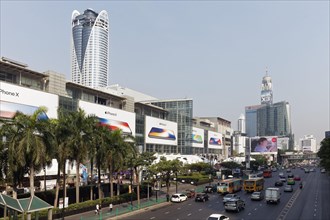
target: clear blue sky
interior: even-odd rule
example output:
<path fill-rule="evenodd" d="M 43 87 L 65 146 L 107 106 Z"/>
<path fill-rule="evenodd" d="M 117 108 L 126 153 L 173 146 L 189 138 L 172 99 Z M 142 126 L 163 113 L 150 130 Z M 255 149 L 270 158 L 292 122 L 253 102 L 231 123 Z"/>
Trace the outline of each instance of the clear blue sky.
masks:
<path fill-rule="evenodd" d="M 168 1 L 7 1 L 1 0 L 1 55 L 28 64 L 30 69 L 40 71 L 52 70 L 66 75 L 71 80 L 70 66 L 71 16 L 73 9 L 82 13 L 86 8 L 91 8 L 98 12 L 105 10 L 109 13 L 110 23 L 110 84 L 118 84 L 150 95 L 162 99 L 191 97 L 194 101 L 194 116 L 215 116 L 224 118 L 232 122 L 232 128 L 237 129 L 237 119 L 246 106 L 260 103 L 261 80 L 265 73 L 266 65 L 273 82 L 274 102 L 287 101 L 291 104 L 292 126 L 296 140 L 307 134 L 313 134 L 319 143 L 324 137 L 324 133 L 329 127 L 329 1 Z"/>

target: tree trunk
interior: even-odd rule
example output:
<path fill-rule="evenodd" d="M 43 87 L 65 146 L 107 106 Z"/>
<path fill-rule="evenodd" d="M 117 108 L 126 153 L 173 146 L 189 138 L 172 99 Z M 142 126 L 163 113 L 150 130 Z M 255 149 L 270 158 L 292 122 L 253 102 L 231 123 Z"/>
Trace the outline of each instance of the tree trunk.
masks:
<path fill-rule="evenodd" d="M 63 201 L 63 209 L 64 207 L 64 202 L 67 195 L 66 179 L 66 160 L 64 160 L 63 171 L 63 192 L 64 196 Z"/>
<path fill-rule="evenodd" d="M 79 197 L 80 181 L 80 176 L 79 171 L 80 161 L 78 160 L 76 160 L 76 203 L 79 203 Z"/>
<path fill-rule="evenodd" d="M 33 164 L 30 164 L 30 193 L 31 197 L 34 196 L 34 168 Z"/>
<path fill-rule="evenodd" d="M 54 204 L 54 208 L 57 208 L 58 202 L 59 193 L 60 183 L 60 164 L 58 161 L 58 168 L 57 175 L 56 186 L 55 195 Z"/>
<path fill-rule="evenodd" d="M 93 159 L 92 157 L 90 162 L 91 162 L 90 166 L 91 164 L 91 170 L 90 175 L 91 175 L 90 190 L 90 200 L 93 200 Z"/>
<path fill-rule="evenodd" d="M 97 182 L 98 188 L 98 196 L 99 194 L 98 198 L 100 199 L 104 197 L 102 195 L 101 184 L 101 170 L 99 166 L 98 171 L 98 184 Z"/>
<path fill-rule="evenodd" d="M 117 175 L 117 196 L 121 195 L 120 194 L 120 175 L 118 170 Z"/>
<path fill-rule="evenodd" d="M 110 197 L 113 197 L 113 177 L 112 172 L 113 174 L 112 167 L 110 164 L 108 168 L 109 170 L 109 176 L 110 190 Z"/>
<path fill-rule="evenodd" d="M 135 168 L 136 177 L 136 181 L 135 181 L 137 185 L 137 195 L 138 207 L 140 207 L 140 188 L 139 175 L 138 170 L 139 169 Z"/>

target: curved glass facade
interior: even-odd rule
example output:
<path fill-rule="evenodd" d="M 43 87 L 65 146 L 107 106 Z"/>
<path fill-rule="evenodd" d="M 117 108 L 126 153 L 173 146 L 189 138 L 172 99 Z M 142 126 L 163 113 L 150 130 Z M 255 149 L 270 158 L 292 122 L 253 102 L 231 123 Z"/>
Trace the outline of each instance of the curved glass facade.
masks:
<path fill-rule="evenodd" d="M 103 10 L 99 14 L 90 9 L 86 9 L 82 15 L 77 10 L 73 11 L 71 20 L 72 28 L 72 82 L 93 88 L 98 87 L 106 87 L 108 83 L 109 41 L 109 21 L 107 12 Z"/>

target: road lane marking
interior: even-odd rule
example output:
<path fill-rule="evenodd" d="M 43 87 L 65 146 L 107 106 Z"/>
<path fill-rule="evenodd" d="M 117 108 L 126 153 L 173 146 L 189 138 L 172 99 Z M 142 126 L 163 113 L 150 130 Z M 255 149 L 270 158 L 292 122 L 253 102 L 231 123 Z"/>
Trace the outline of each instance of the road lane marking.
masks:
<path fill-rule="evenodd" d="M 155 219 L 155 217 L 151 217 L 150 219 Z"/>
<path fill-rule="evenodd" d="M 166 212 L 165 213 L 165 214 L 169 214 L 169 211 L 168 211 Z"/>
<path fill-rule="evenodd" d="M 202 211 L 202 209 L 200 209 L 197 211 Z"/>
<path fill-rule="evenodd" d="M 251 215 L 251 213 L 248 213 L 248 215 Z"/>
<path fill-rule="evenodd" d="M 182 208 L 180 207 L 176 208 L 179 210 Z"/>
<path fill-rule="evenodd" d="M 190 213 L 188 214 L 186 215 L 189 216 L 192 214 Z"/>

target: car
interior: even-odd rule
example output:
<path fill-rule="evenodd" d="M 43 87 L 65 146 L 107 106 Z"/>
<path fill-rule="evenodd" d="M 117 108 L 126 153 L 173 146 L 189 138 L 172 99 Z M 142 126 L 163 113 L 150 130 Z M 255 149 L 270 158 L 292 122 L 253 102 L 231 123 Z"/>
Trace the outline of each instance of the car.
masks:
<path fill-rule="evenodd" d="M 327 171 L 324 169 L 325 168 L 321 169 L 321 171 L 319 172 L 324 173 Z"/>
<path fill-rule="evenodd" d="M 237 199 L 241 198 L 237 195 L 235 194 L 228 194 L 224 196 L 223 199 L 223 204 L 224 204 L 228 201 L 235 198 Z"/>
<path fill-rule="evenodd" d="M 272 168 L 272 172 L 277 172 L 277 168 Z"/>
<path fill-rule="evenodd" d="M 286 171 L 287 173 L 291 173 L 291 169 L 289 167 Z"/>
<path fill-rule="evenodd" d="M 195 201 L 198 202 L 199 201 L 204 202 L 209 200 L 209 197 L 207 193 L 198 193 L 195 198 Z"/>
<path fill-rule="evenodd" d="M 212 186 L 205 186 L 204 191 L 202 192 L 208 193 L 212 193 L 213 192 L 213 188 L 215 187 Z"/>
<path fill-rule="evenodd" d="M 244 209 L 245 209 L 245 202 L 242 200 L 237 198 L 233 198 L 226 202 L 224 206 L 226 212 L 227 211 L 234 211 L 238 212 Z"/>
<path fill-rule="evenodd" d="M 192 198 L 195 197 L 196 193 L 194 189 L 187 189 L 185 190 L 185 194 L 186 194 L 188 198 Z"/>
<path fill-rule="evenodd" d="M 305 173 L 309 173 L 311 171 L 307 168 L 304 169 Z"/>
<path fill-rule="evenodd" d="M 280 181 L 276 181 L 275 183 L 275 186 L 283 186 L 283 182 L 279 180 Z"/>
<path fill-rule="evenodd" d="M 300 181 L 301 180 L 300 176 L 295 176 L 294 179 L 296 181 Z"/>
<path fill-rule="evenodd" d="M 292 178 L 288 178 L 287 183 L 289 185 L 295 185 L 295 180 Z"/>
<path fill-rule="evenodd" d="M 230 220 L 230 218 L 222 214 L 212 214 L 206 219 L 209 220 Z"/>
<path fill-rule="evenodd" d="M 288 174 L 287 178 L 294 178 L 294 175 L 292 174 Z"/>
<path fill-rule="evenodd" d="M 171 202 L 182 202 L 187 200 L 188 198 L 185 194 L 175 193 L 177 194 L 173 194 L 171 197 Z"/>
<path fill-rule="evenodd" d="M 308 171 L 313 172 L 315 172 L 315 170 L 316 169 L 312 168 Z"/>
<path fill-rule="evenodd" d="M 261 191 L 256 191 L 258 192 L 253 192 L 251 195 L 251 200 L 263 200 L 264 196 L 264 193 Z"/>
<path fill-rule="evenodd" d="M 281 172 L 280 171 L 279 176 L 284 176 L 284 174 L 285 173 Z"/>
<path fill-rule="evenodd" d="M 293 192 L 293 187 L 290 185 L 286 185 L 284 188 L 284 192 Z"/>
<path fill-rule="evenodd" d="M 279 181 L 284 182 L 286 182 L 287 181 L 285 177 L 283 176 L 281 176 L 279 180 Z"/>

